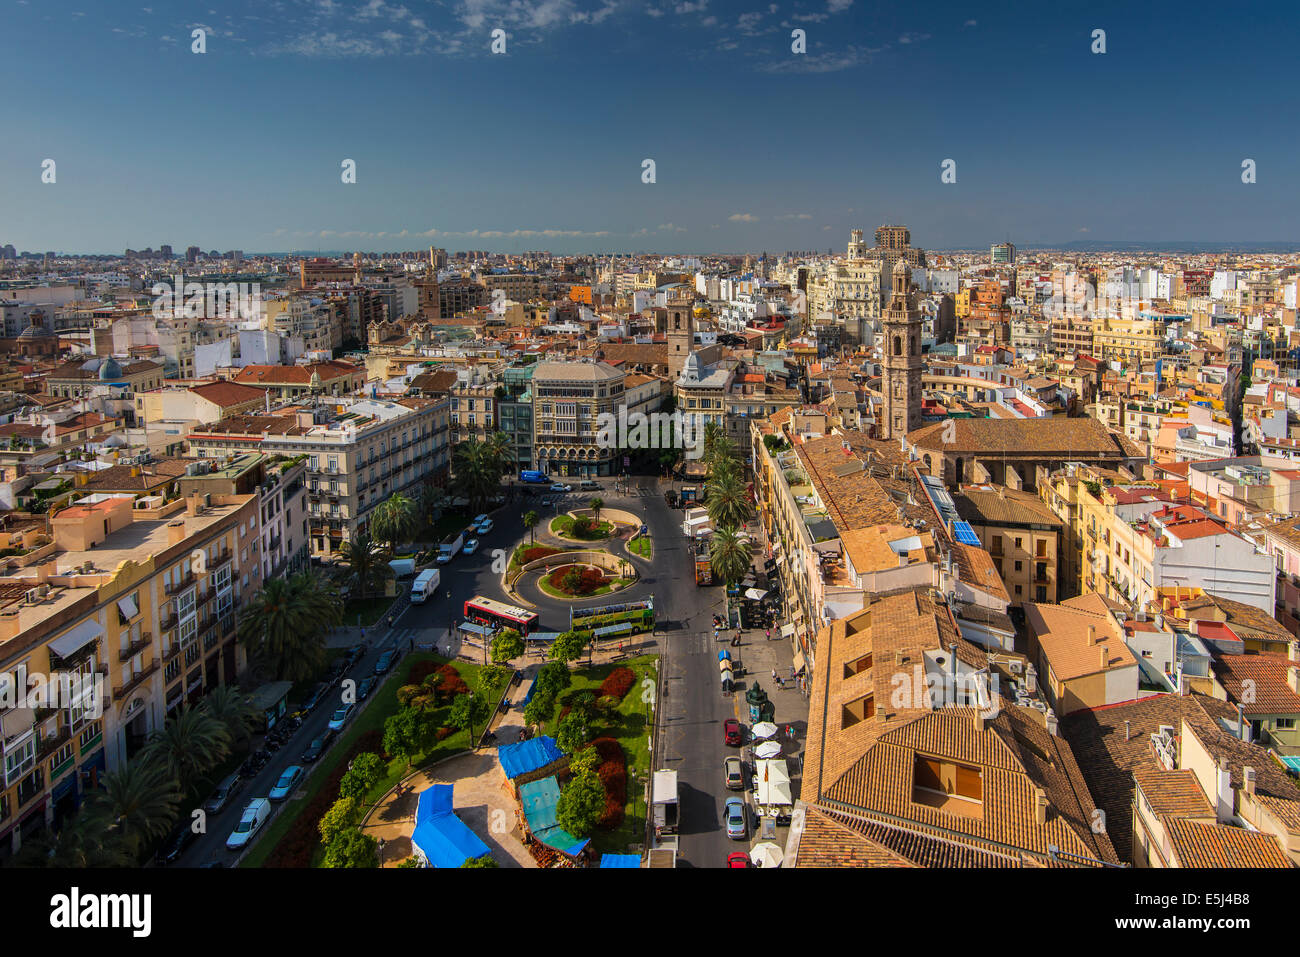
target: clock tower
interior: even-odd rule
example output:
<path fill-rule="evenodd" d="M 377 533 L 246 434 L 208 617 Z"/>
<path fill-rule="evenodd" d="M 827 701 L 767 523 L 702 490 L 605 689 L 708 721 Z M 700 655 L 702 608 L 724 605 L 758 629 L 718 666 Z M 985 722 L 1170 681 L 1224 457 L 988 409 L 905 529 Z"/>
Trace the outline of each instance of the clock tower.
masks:
<path fill-rule="evenodd" d="M 900 258 L 891 271 L 891 298 L 882 319 L 884 362 L 882 389 L 884 395 L 883 418 L 878 431 L 881 438 L 896 439 L 921 425 L 921 379 L 922 371 L 921 348 L 922 322 L 920 312 L 915 306 L 910 287 L 910 269 L 906 260 Z"/>

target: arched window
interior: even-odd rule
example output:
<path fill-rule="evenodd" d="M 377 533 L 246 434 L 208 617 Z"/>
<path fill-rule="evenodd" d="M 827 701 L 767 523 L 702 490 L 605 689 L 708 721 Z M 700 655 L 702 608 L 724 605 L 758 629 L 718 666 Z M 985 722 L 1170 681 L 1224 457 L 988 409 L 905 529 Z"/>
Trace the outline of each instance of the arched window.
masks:
<path fill-rule="evenodd" d="M 893 354 L 897 356 L 902 354 L 902 337 L 895 335 L 893 341 Z"/>

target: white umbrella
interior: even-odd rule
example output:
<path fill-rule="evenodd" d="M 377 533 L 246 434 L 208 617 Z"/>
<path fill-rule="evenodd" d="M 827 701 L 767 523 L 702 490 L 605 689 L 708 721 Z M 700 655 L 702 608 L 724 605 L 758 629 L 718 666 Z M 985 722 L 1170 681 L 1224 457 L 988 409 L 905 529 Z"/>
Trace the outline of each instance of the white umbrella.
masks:
<path fill-rule="evenodd" d="M 778 731 L 777 726 L 771 722 L 761 722 L 754 725 L 751 730 L 754 737 L 760 739 L 765 739 L 770 738 L 776 735 Z"/>
<path fill-rule="evenodd" d="M 764 759 L 770 759 L 778 757 L 781 752 L 781 746 L 778 742 L 768 740 L 758 745 L 754 750 L 755 755 L 759 758 Z"/>
<path fill-rule="evenodd" d="M 753 847 L 750 854 L 751 861 L 759 868 L 779 868 L 784 858 L 782 849 L 776 844 L 772 842 L 763 842 Z"/>
<path fill-rule="evenodd" d="M 766 596 L 767 591 L 754 588 L 749 588 L 745 593 L 745 597 L 752 600 L 761 600 Z"/>

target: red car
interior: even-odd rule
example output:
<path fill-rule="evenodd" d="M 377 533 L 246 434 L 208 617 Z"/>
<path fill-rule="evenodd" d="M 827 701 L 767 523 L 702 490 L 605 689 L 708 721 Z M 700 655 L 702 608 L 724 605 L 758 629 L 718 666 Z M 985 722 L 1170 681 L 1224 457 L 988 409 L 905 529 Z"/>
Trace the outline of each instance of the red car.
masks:
<path fill-rule="evenodd" d="M 733 718 L 729 718 L 724 721 L 724 740 L 727 745 L 740 745 L 742 741 L 741 727 L 739 721 Z"/>
<path fill-rule="evenodd" d="M 727 855 L 727 869 L 748 869 L 750 866 L 750 860 L 748 854 L 741 852 L 735 852 Z"/>

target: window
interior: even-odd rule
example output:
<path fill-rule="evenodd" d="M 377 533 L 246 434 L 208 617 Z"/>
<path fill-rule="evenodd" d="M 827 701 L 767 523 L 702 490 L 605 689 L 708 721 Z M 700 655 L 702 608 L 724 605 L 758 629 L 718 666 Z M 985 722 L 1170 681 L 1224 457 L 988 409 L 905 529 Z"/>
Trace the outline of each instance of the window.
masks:
<path fill-rule="evenodd" d="M 1276 730 L 1293 730 L 1296 726 L 1296 720 L 1292 718 L 1277 718 L 1274 722 L 1274 726 Z"/>
<path fill-rule="evenodd" d="M 841 722 L 841 729 L 846 728 L 874 716 L 874 703 L 873 696 L 869 694 L 850 702 L 842 707 Z"/>
<path fill-rule="evenodd" d="M 955 798 L 963 801 L 982 802 L 982 773 L 978 768 L 942 759 L 927 757 L 919 754 L 915 756 L 914 773 L 914 801 L 943 807 L 943 802 L 935 805 L 932 796 Z"/>
<path fill-rule="evenodd" d="M 849 678 L 857 674 L 864 672 L 872 667 L 872 654 L 869 653 L 844 664 L 844 678 Z"/>

